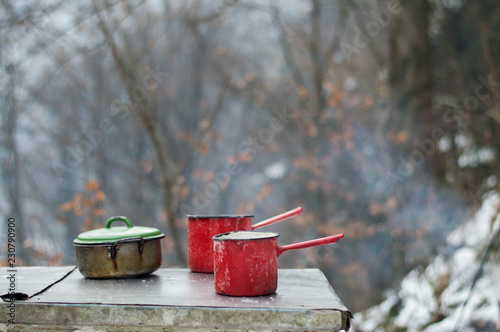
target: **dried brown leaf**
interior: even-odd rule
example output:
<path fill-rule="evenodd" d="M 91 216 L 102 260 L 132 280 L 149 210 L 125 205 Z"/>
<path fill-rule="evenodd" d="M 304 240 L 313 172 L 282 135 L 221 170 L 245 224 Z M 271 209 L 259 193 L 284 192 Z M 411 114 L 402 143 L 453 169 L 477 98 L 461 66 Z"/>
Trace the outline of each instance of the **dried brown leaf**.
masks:
<path fill-rule="evenodd" d="M 85 188 L 86 186 L 86 190 L 89 192 L 97 190 L 99 187 L 99 182 L 95 180 L 91 180 L 87 182 Z"/>

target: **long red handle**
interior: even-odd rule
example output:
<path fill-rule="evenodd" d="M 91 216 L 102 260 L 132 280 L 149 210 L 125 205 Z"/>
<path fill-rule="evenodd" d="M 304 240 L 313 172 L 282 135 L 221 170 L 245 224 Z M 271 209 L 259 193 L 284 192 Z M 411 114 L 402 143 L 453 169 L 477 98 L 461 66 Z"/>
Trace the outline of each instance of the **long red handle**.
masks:
<path fill-rule="evenodd" d="M 306 241 L 298 243 L 282 246 L 277 248 L 277 255 L 279 256 L 284 252 L 290 250 L 300 249 L 329 244 L 337 242 L 339 240 L 344 237 L 344 234 L 338 234 L 336 235 L 330 236 L 313 240 Z"/>
<path fill-rule="evenodd" d="M 297 208 L 271 218 L 267 219 L 256 224 L 251 226 L 251 230 L 255 230 L 257 228 L 261 227 L 280 221 L 291 218 L 301 213 L 303 209 L 301 208 L 303 207 L 297 207 Z"/>

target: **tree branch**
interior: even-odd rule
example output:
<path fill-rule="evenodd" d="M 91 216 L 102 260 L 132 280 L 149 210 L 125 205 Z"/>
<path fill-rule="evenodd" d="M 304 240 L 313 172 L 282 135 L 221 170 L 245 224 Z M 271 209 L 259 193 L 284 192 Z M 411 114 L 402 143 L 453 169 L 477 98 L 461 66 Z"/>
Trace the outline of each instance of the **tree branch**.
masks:
<path fill-rule="evenodd" d="M 185 20 L 187 24 L 191 26 L 209 22 L 215 20 L 219 18 L 231 7 L 235 6 L 239 1 L 240 0 L 225 0 L 219 8 L 219 10 L 217 10 L 205 15 L 196 17 L 192 17 L 186 16 Z"/>
<path fill-rule="evenodd" d="M 278 30 L 279 34 L 279 39 L 284 58 L 287 65 L 296 84 L 300 86 L 305 86 L 305 80 L 293 56 L 293 52 L 288 42 L 282 21 L 279 9 L 275 5 L 271 5 L 271 12 L 275 18 L 275 25 Z"/>
<path fill-rule="evenodd" d="M 176 206 L 172 196 L 172 188 L 176 173 L 179 174 L 179 169 L 169 151 L 168 146 L 158 130 L 158 125 L 154 118 L 154 113 L 151 109 L 151 105 L 145 97 L 136 102 L 138 105 L 132 109 L 143 125 L 152 142 L 157 159 L 163 186 L 164 194 L 164 202 L 167 215 L 167 220 L 171 236 L 178 256 L 181 262 L 185 264 L 186 260 L 183 248 L 177 232 L 175 210 Z M 134 87 L 141 86 L 138 77 L 134 71 L 127 63 L 115 42 L 94 1 L 93 6 L 98 18 L 98 22 L 99 28 L 107 41 L 109 46 L 116 66 L 120 74 L 121 79 L 128 93 L 130 100 L 134 100 L 133 95 Z M 172 177 L 170 172 L 174 175 Z"/>

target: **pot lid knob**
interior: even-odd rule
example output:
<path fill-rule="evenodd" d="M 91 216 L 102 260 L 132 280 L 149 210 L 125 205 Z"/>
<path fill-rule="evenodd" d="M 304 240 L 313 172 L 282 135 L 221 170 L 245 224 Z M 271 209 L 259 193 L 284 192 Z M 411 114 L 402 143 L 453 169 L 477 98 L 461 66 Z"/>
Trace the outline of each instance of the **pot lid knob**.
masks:
<path fill-rule="evenodd" d="M 127 224 L 127 229 L 130 228 L 134 227 L 128 218 L 127 218 L 123 216 L 116 216 L 110 218 L 106 221 L 105 228 L 110 228 L 111 224 L 115 221 L 119 221 L 118 220 L 125 222 L 126 226 Z"/>

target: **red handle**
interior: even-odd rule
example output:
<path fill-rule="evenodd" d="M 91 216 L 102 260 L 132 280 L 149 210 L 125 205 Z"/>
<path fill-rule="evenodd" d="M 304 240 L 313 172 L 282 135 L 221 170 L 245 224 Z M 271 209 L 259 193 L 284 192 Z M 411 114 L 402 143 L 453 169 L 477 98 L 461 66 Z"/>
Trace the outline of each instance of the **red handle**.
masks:
<path fill-rule="evenodd" d="M 301 249 L 311 247 L 324 245 L 334 243 L 344 237 L 344 234 L 338 234 L 336 235 L 330 236 L 313 240 L 306 241 L 298 243 L 282 246 L 277 248 L 277 256 L 279 256 L 284 252 L 290 250 Z"/>
<path fill-rule="evenodd" d="M 280 221 L 293 217 L 301 213 L 303 209 L 301 208 L 303 207 L 298 207 L 292 210 L 276 216 L 265 220 L 251 226 L 251 230 L 255 230 L 257 228 L 261 227 Z"/>

